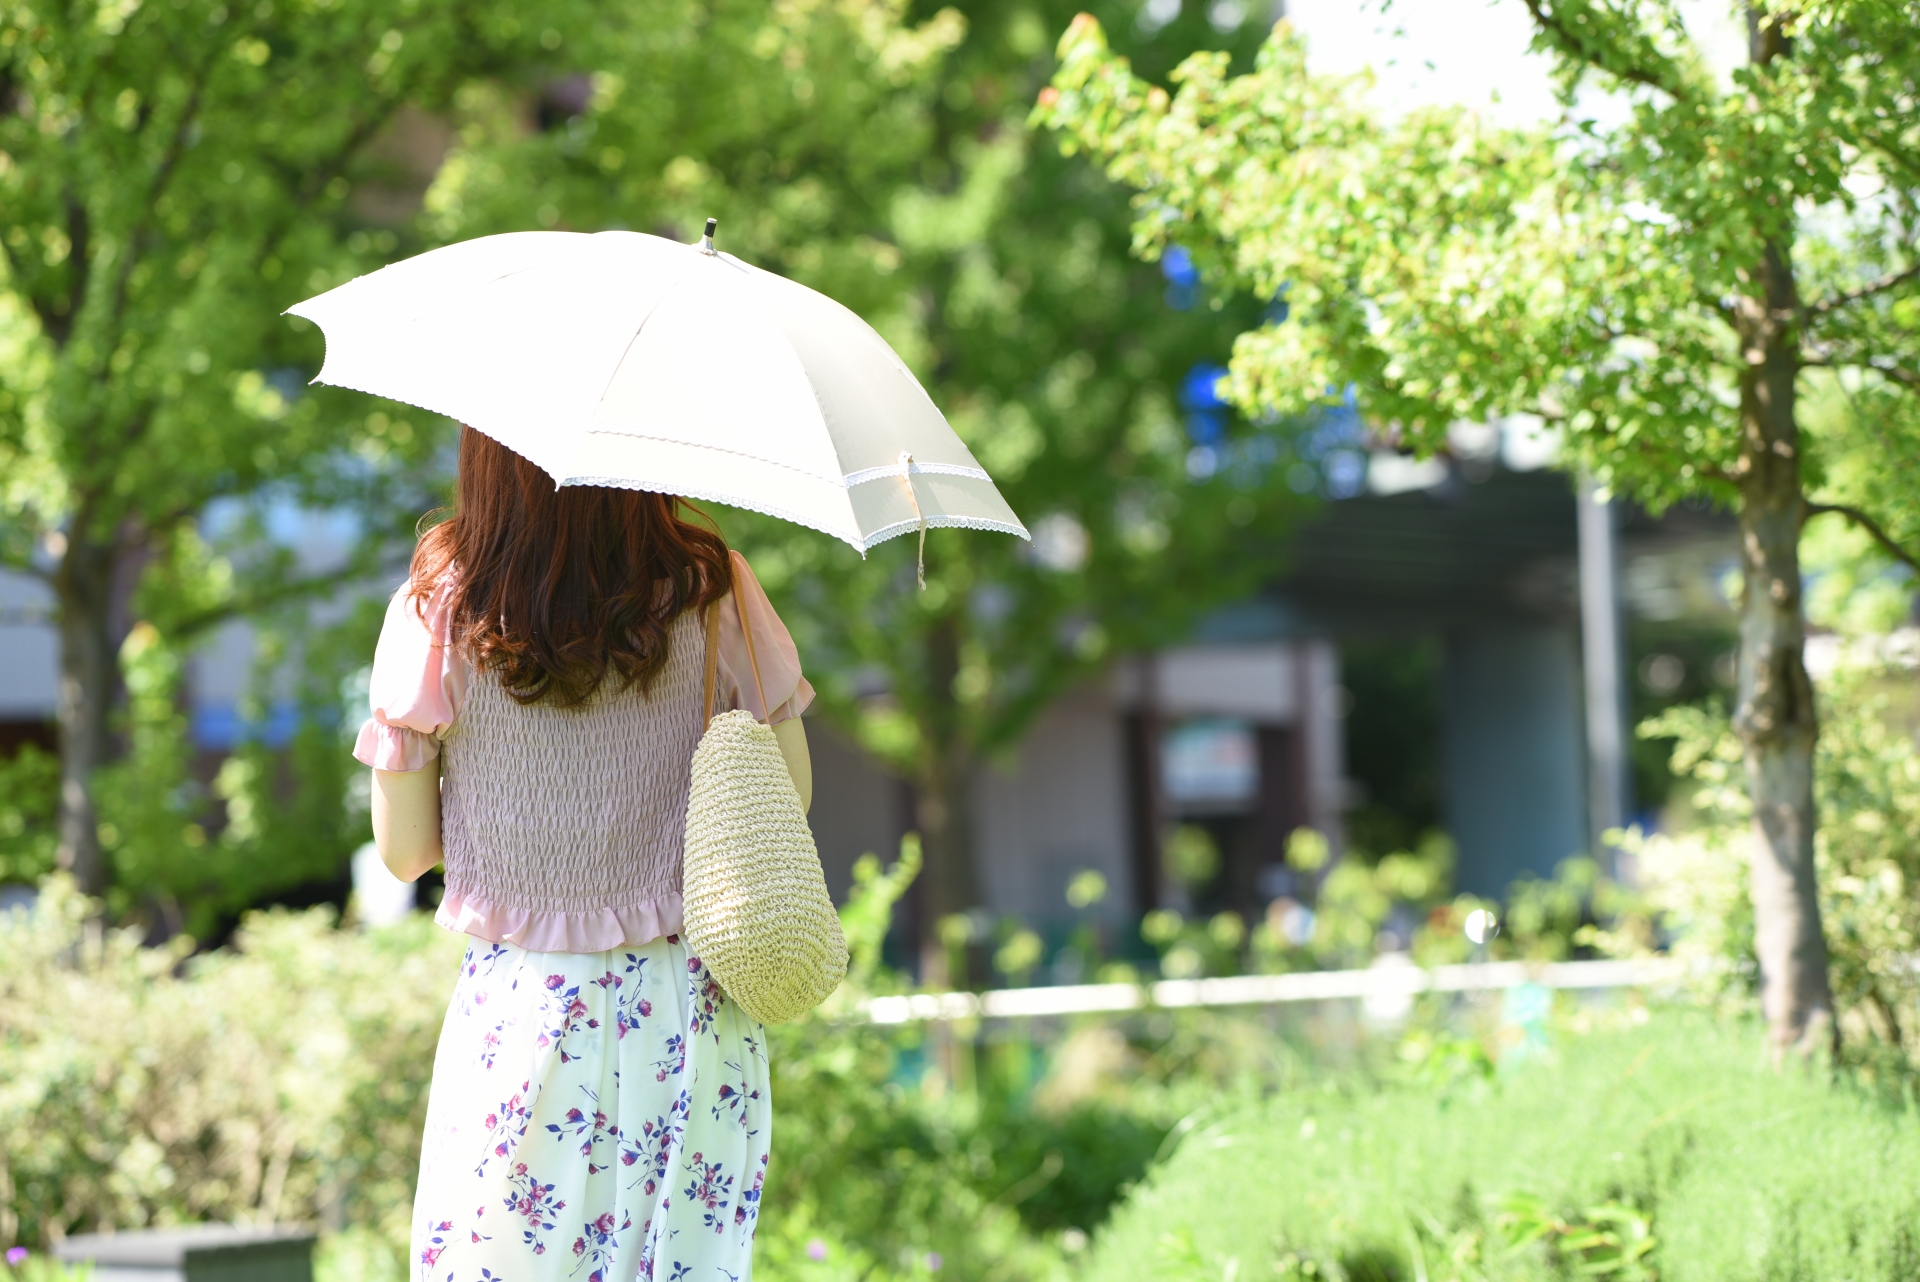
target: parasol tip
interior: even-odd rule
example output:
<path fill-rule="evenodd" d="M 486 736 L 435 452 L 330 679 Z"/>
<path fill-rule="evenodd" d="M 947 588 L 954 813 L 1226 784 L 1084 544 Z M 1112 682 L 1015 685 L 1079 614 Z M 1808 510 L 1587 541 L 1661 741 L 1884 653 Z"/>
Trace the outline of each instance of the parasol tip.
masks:
<path fill-rule="evenodd" d="M 718 223 L 717 218 L 708 217 L 705 222 L 704 232 L 698 247 L 702 252 L 711 255 L 717 254 L 714 244 L 714 238 L 717 231 Z"/>

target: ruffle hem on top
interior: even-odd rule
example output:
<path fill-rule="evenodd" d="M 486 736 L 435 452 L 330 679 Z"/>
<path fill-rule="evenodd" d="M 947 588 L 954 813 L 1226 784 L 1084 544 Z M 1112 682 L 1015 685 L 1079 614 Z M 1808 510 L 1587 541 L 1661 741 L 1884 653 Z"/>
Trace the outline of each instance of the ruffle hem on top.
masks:
<path fill-rule="evenodd" d="M 497 906 L 449 885 L 434 917 L 442 927 L 496 943 L 507 943 L 532 952 L 595 953 L 626 946 L 637 946 L 680 933 L 683 925 L 683 900 L 679 894 L 666 894 L 631 905 L 571 911 L 553 911 Z"/>

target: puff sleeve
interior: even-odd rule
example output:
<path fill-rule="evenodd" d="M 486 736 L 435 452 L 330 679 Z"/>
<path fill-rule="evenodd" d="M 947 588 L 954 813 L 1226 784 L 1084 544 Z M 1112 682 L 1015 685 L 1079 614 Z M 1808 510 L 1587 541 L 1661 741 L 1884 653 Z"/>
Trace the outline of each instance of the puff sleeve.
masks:
<path fill-rule="evenodd" d="M 718 710 L 746 709 L 770 725 L 801 715 L 814 699 L 814 691 L 802 673 L 797 647 L 744 557 L 736 551 L 729 554 L 737 589 L 720 602 L 715 700 Z M 740 608 L 743 604 L 746 616 L 743 630 Z"/>
<path fill-rule="evenodd" d="M 441 740 L 457 715 L 466 690 L 467 668 L 449 643 L 449 625 L 443 590 L 416 608 L 408 585 L 403 585 L 390 601 L 376 650 L 369 687 L 370 718 L 362 725 L 353 752 L 357 760 L 378 770 L 409 772 L 424 769 L 439 757 Z"/>

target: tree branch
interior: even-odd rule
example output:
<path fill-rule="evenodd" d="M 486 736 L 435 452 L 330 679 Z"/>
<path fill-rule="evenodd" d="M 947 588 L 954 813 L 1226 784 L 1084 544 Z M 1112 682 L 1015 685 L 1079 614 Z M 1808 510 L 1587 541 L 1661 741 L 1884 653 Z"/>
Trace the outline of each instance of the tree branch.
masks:
<path fill-rule="evenodd" d="M 1553 39 L 1561 49 L 1589 65 L 1620 79 L 1654 88 L 1678 100 L 1686 96 L 1683 86 L 1674 77 L 1627 60 L 1604 47 L 1596 36 L 1573 30 L 1559 15 L 1547 13 L 1545 0 L 1524 0 L 1536 25 Z"/>
<path fill-rule="evenodd" d="M 129 229 L 114 286 L 112 316 L 116 326 L 126 315 L 132 274 L 141 258 L 152 220 L 157 217 L 156 206 L 189 146 L 193 127 L 197 120 L 203 97 L 220 51 L 228 46 L 215 41 L 192 74 L 192 86 L 168 144 L 152 174 L 144 204 L 146 218 Z"/>
<path fill-rule="evenodd" d="M 1897 287 L 1906 282 L 1920 277 L 1920 260 L 1901 271 L 1888 273 L 1853 290 L 1833 295 L 1803 309 L 1808 318 L 1817 318 L 1877 294 Z"/>
<path fill-rule="evenodd" d="M 1871 369 L 1894 382 L 1913 390 L 1920 390 L 1920 373 L 1889 363 L 1876 362 L 1870 359 L 1861 363 L 1866 368 Z"/>
<path fill-rule="evenodd" d="M 1831 368 L 1854 367 L 1872 371 L 1909 390 L 1920 391 L 1920 371 L 1906 368 L 1892 361 L 1840 350 L 1826 344 L 1812 343 L 1800 351 L 1799 360 L 1800 366 L 1814 368 Z"/>
<path fill-rule="evenodd" d="M 1803 513 L 1802 523 L 1818 515 L 1831 513 L 1843 516 L 1874 539 L 1889 555 L 1915 572 L 1920 574 L 1920 555 L 1904 548 L 1896 541 L 1869 515 L 1859 508 L 1842 504 L 1806 503 Z"/>

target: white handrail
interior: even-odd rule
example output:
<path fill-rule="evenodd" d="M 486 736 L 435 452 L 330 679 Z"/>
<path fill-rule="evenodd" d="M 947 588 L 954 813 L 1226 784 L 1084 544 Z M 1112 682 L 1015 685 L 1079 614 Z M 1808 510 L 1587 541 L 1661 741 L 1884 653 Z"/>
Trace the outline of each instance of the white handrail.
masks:
<path fill-rule="evenodd" d="M 1259 1005 L 1512 989 L 1529 983 L 1552 989 L 1585 990 L 1652 986 L 1679 981 L 1685 971 L 1677 963 L 1663 959 L 1535 963 L 1515 961 L 1419 967 L 1411 964 L 1375 966 L 1367 969 L 1159 981 L 1144 985 L 1117 983 L 963 992 L 921 993 L 869 998 L 858 1009 L 869 1022 L 885 1024 L 984 1018 L 1022 1018 L 1163 1008 Z"/>

